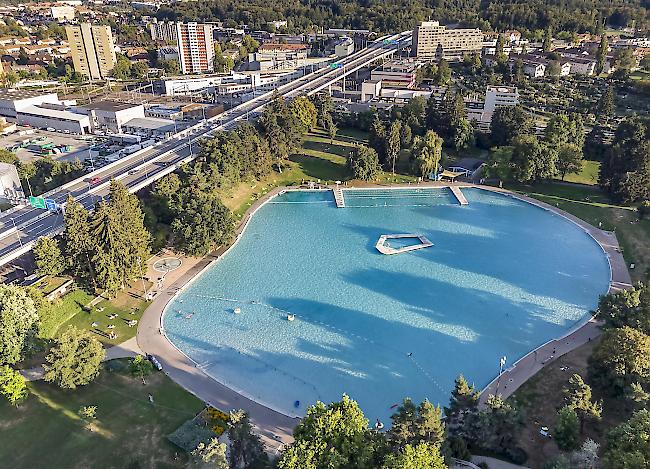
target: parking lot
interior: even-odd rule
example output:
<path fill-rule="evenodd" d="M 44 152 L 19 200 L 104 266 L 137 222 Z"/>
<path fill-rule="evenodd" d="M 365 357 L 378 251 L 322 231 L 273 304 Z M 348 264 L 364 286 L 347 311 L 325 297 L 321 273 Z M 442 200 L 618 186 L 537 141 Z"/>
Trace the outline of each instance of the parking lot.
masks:
<path fill-rule="evenodd" d="M 10 135 L 0 137 L 0 148 L 14 151 L 21 162 L 29 162 L 49 155 L 54 159 L 60 161 L 72 161 L 76 159 L 83 161 L 89 157 L 88 150 L 97 140 L 90 136 L 85 136 L 71 135 L 43 130 L 18 127 L 18 131 Z"/>

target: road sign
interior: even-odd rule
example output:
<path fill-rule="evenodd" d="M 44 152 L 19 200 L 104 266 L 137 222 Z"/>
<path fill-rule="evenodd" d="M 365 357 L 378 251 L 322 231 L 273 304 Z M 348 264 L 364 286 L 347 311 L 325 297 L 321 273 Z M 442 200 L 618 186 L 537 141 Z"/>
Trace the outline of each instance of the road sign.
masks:
<path fill-rule="evenodd" d="M 45 204 L 47 209 L 51 211 L 57 211 L 58 207 L 54 199 L 44 199 Z"/>
<path fill-rule="evenodd" d="M 47 207 L 44 198 L 40 197 L 29 196 L 29 202 L 32 207 L 37 208 L 43 209 L 47 209 Z"/>

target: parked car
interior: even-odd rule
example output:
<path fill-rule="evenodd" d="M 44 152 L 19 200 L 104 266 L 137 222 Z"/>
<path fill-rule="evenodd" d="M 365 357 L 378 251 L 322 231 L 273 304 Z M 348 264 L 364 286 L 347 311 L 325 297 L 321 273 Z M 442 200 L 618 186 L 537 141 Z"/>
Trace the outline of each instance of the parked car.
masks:
<path fill-rule="evenodd" d="M 147 358 L 154 366 L 158 371 L 162 371 L 163 368 L 161 364 L 156 358 L 156 357 L 150 354 L 147 354 L 146 356 Z"/>

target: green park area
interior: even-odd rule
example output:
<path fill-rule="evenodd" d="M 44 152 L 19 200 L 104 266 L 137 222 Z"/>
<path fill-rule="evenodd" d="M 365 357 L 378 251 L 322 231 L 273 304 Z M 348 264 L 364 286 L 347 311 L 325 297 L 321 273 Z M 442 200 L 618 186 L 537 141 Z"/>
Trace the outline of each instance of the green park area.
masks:
<path fill-rule="evenodd" d="M 139 467 L 186 467 L 187 459 L 183 452 L 167 441 L 166 436 L 203 409 L 203 403 L 174 383 L 162 373 L 156 372 L 146 378 L 146 385 L 126 371 L 127 361 L 115 360 L 104 365 L 104 369 L 95 381 L 72 392 L 42 381 L 28 383 L 30 397 L 16 408 L 4 400 L 0 401 L 0 456 L 3 467 L 48 468 L 58 467 L 75 468 L 104 467 L 134 468 Z M 78 413 L 82 406 L 96 406 L 96 418 L 86 422 Z M 154 404 L 149 403 L 149 393 L 153 396 Z"/>

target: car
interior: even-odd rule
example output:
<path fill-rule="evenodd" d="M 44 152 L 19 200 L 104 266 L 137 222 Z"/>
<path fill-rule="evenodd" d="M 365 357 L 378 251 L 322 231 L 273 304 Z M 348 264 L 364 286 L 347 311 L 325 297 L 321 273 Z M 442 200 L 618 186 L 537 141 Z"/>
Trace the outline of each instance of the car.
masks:
<path fill-rule="evenodd" d="M 162 371 L 163 368 L 161 364 L 156 358 L 156 357 L 150 354 L 147 354 L 146 356 L 147 358 L 154 366 L 158 371 Z"/>
<path fill-rule="evenodd" d="M 138 170 L 137 169 L 133 169 L 129 171 L 128 170 L 128 175 L 133 175 L 138 173 Z"/>
<path fill-rule="evenodd" d="M 102 178 L 98 176 L 95 176 L 90 179 L 90 184 L 97 184 L 101 182 Z"/>
<path fill-rule="evenodd" d="M 55 132 L 55 128 L 49 127 L 45 129 L 50 132 Z"/>

